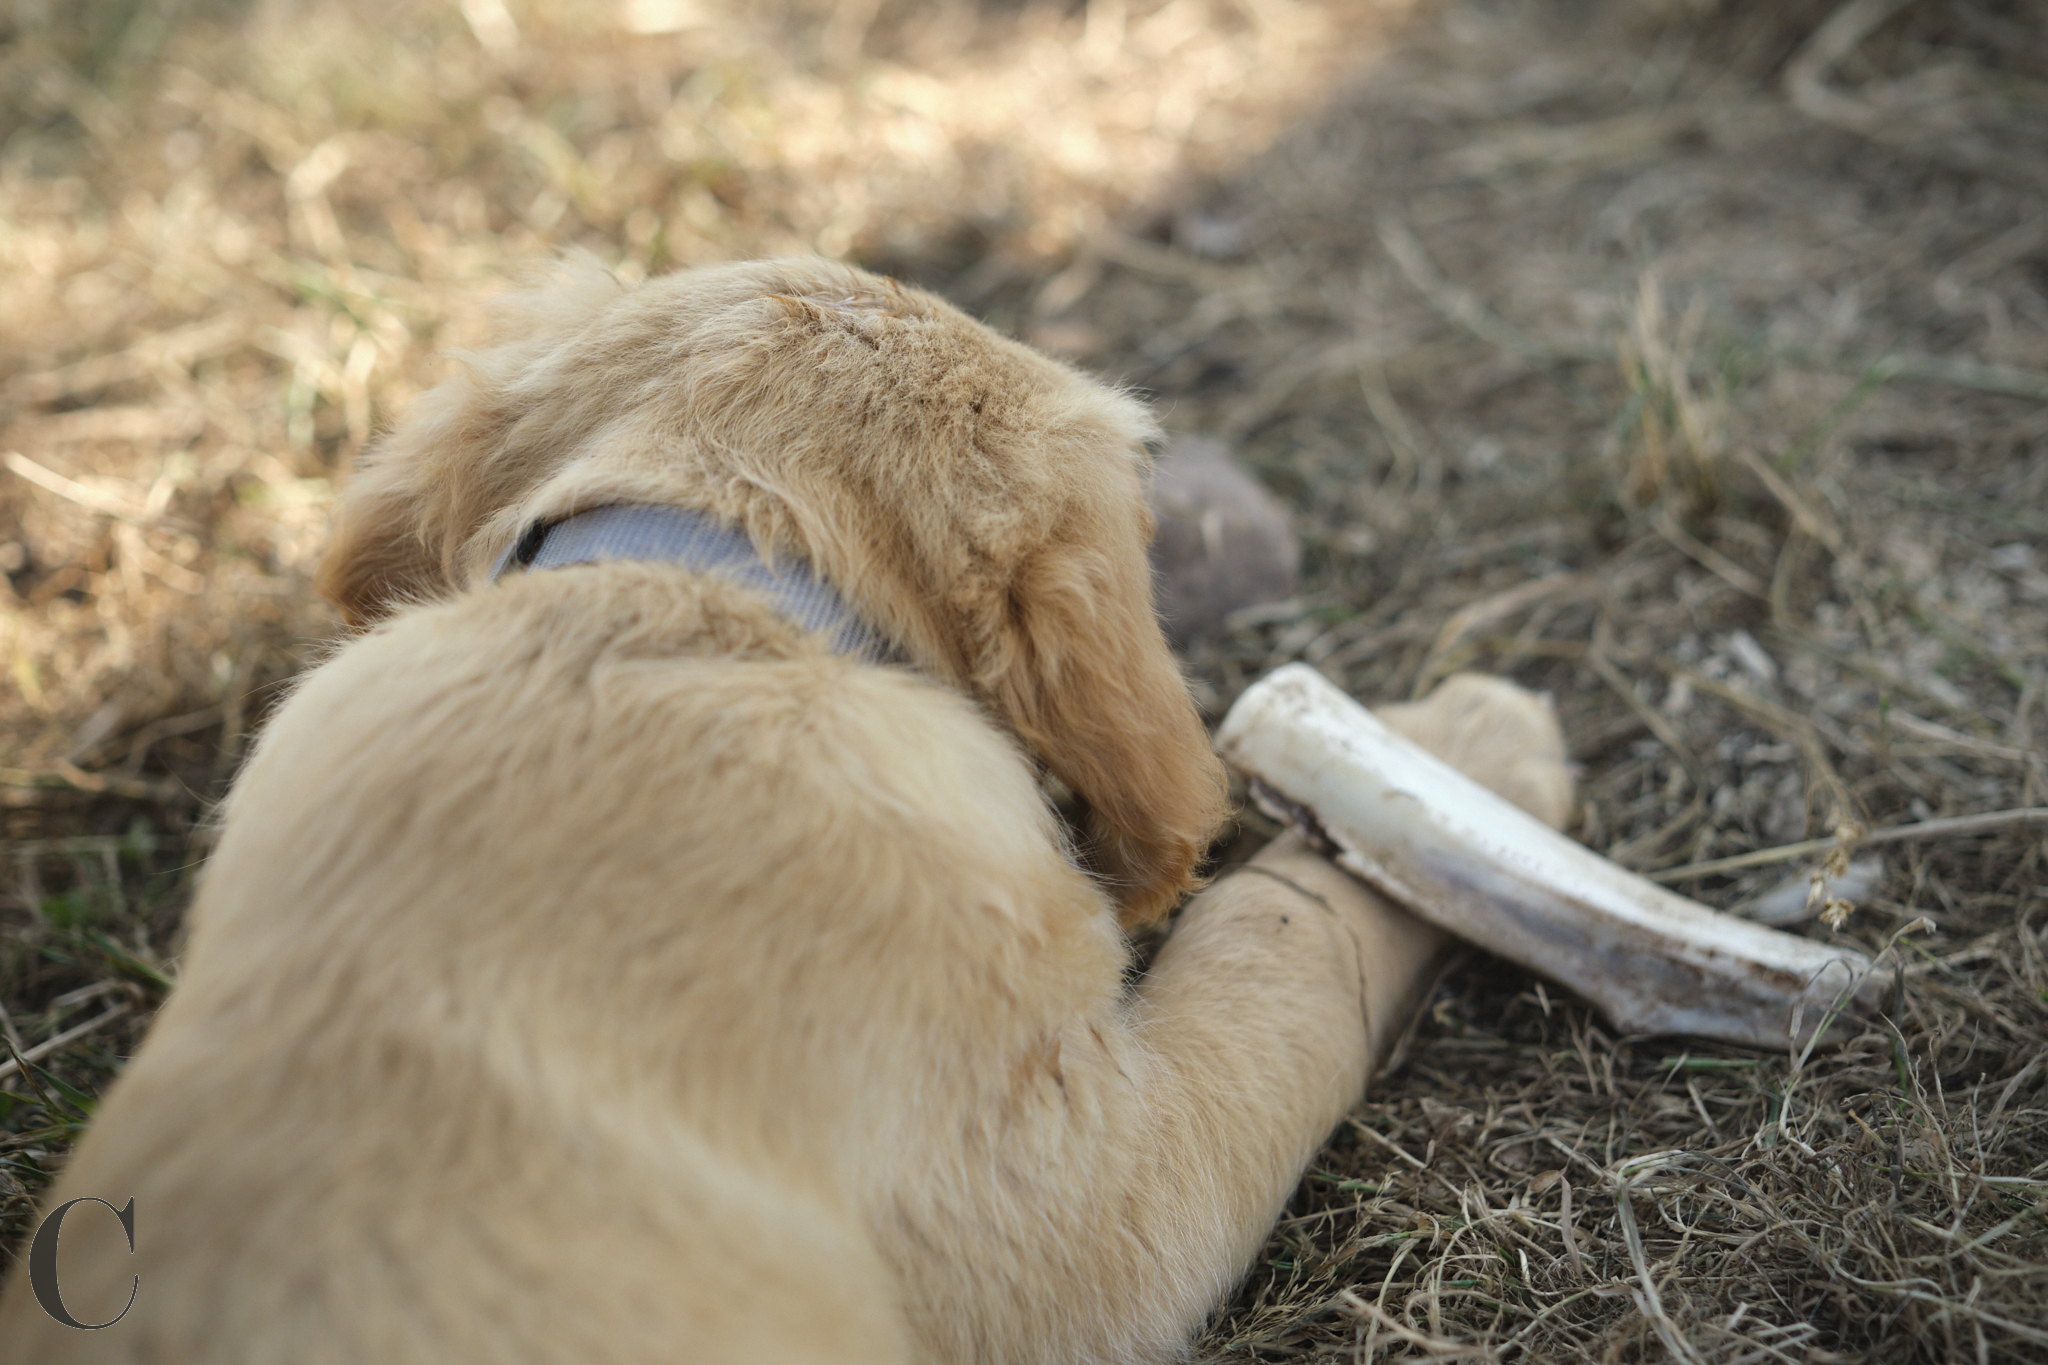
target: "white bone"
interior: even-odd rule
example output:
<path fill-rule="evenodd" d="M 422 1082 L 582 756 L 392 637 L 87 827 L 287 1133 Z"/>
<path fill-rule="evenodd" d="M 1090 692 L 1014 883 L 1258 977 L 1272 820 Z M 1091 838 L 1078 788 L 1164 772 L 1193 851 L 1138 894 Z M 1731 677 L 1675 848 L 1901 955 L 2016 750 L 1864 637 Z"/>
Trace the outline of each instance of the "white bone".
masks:
<path fill-rule="evenodd" d="M 1330 845 L 1337 863 L 1425 920 L 1574 989 L 1626 1032 L 1689 1034 L 1759 1047 L 1803 1045 L 1852 1001 L 1873 1003 L 1881 987 L 1862 952 L 1770 930 L 1677 896 L 1575 843 L 1396 734 L 1306 664 L 1279 668 L 1239 698 L 1216 735 L 1218 753 L 1252 780 L 1254 795 L 1277 816 L 1303 821 Z"/>

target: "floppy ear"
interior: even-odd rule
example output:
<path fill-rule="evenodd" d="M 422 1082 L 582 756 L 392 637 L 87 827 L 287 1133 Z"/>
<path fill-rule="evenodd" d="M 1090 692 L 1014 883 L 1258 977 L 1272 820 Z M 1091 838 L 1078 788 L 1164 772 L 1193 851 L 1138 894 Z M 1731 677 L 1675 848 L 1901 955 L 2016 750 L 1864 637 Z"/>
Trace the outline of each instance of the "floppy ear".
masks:
<path fill-rule="evenodd" d="M 441 597 L 455 584 L 461 548 L 491 514 L 512 505 L 550 470 L 558 454 L 617 407 L 617 396 L 590 367 L 545 361 L 621 296 L 622 286 L 595 259 L 571 254 L 529 287 L 493 304 L 495 341 L 484 350 L 458 356 L 461 369 L 414 400 L 408 416 L 375 446 L 338 501 L 333 538 L 316 577 L 316 587 L 359 629 L 407 602 Z"/>
<path fill-rule="evenodd" d="M 485 506 L 475 490 L 477 457 L 495 433 L 475 376 L 465 372 L 416 398 L 413 413 L 369 452 L 338 500 L 331 540 L 314 579 L 317 590 L 340 609 L 351 627 L 366 628 L 404 603 L 440 597 L 450 586 L 454 545 Z"/>
<path fill-rule="evenodd" d="M 1197 884 L 1196 865 L 1227 814 L 1225 777 L 1154 614 L 1142 503 L 1098 510 L 1096 534 L 1083 545 L 1047 546 L 1025 564 L 1013 582 L 1000 642 L 985 658 L 997 666 L 983 686 L 1018 734 L 1088 806 L 1086 861 L 1110 883 L 1126 928 L 1156 921 Z"/>
<path fill-rule="evenodd" d="M 421 536 L 411 490 L 392 479 L 378 479 L 368 472 L 359 475 L 339 504 L 331 541 L 316 573 L 315 586 L 322 595 L 339 608 L 348 624 L 359 629 L 369 626 L 403 602 L 433 597 L 442 580 Z"/>

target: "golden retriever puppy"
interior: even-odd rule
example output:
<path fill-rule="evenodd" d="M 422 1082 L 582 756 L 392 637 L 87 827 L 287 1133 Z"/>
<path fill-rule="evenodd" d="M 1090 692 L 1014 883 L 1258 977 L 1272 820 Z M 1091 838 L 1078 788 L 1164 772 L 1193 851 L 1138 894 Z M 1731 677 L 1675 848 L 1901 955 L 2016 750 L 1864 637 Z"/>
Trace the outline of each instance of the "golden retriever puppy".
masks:
<path fill-rule="evenodd" d="M 61 1325 L 19 1272 L 0 1311 L 0 1358 L 15 1362 L 614 1363 L 1150 1362 L 1176 1359 L 1256 1249 L 1312 1152 L 1359 1093 L 1439 939 L 1289 840 L 1195 900 L 1135 990 L 1122 926 L 1157 920 L 1195 883 L 1195 862 L 1225 816 L 1223 777 L 1152 614 L 1141 481 L 1154 424 L 1140 404 L 993 333 L 933 297 L 827 262 L 737 264 L 625 287 L 585 267 L 511 303 L 502 340 L 417 404 L 347 493 L 321 586 L 365 632 L 311 673 L 272 720 L 233 793 L 195 905 L 181 981 L 45 1206 L 89 1196 L 132 1205 L 133 1247 L 106 1208 L 74 1206 L 51 1277 L 67 1314 L 100 1330 Z M 741 535 L 760 562 L 734 573 L 644 557 L 543 567 L 562 528 L 607 508 L 660 508 Z M 1556 747 L 1548 709 L 1515 692 L 1483 752 L 1460 757 L 1482 780 Z M 828 629 L 759 583 L 766 566 L 829 587 Z M 1447 752 L 1474 718 L 1424 705 L 1403 727 Z M 1071 835 L 1040 793 L 1049 772 L 1084 808 Z"/>

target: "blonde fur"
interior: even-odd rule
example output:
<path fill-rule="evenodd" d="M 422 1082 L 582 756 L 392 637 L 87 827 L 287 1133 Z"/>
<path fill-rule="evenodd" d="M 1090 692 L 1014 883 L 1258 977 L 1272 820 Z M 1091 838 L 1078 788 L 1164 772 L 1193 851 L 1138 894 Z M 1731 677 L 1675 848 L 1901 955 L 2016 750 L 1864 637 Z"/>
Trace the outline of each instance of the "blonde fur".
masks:
<path fill-rule="evenodd" d="M 0 1310 L 0 1358 L 60 1362 L 1091 1362 L 1173 1361 L 1256 1249 L 1315 1147 L 1360 1092 L 1441 940 L 1290 840 L 1195 899 L 1135 992 L 1120 924 L 1156 918 L 1182 894 L 1223 814 L 1222 777 L 1150 612 L 1141 477 L 1152 422 L 1138 404 L 995 335 L 927 295 L 826 263 L 776 261 L 680 275 L 629 290 L 581 267 L 513 304 L 504 340 L 423 400 L 350 489 L 322 585 L 367 632 L 312 674 L 272 722 L 236 786 L 195 906 L 182 980 L 49 1200 L 135 1197 L 136 1252 L 104 1210 L 73 1211 L 60 1268 L 65 1303 L 87 1322 L 111 1316 L 142 1276 L 129 1317 L 89 1334 L 49 1321 L 18 1274 Z M 614 563 L 483 580 L 485 567 L 532 522 L 615 501 L 697 507 L 745 528 L 766 553 L 802 555 L 908 652 L 907 668 L 834 657 L 744 589 L 665 565 Z M 1560 791 L 1562 753 L 1547 706 L 1515 690 L 1474 694 L 1403 711 L 1407 732 L 1536 808 Z M 1087 803 L 1086 846 L 1074 852 L 1039 791 L 1040 762 Z"/>

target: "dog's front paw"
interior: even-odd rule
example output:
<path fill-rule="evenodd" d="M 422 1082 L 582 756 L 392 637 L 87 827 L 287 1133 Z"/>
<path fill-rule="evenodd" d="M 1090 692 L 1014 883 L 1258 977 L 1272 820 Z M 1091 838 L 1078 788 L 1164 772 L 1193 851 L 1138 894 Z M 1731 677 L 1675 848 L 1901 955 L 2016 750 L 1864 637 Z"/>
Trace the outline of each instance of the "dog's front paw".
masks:
<path fill-rule="evenodd" d="M 1374 712 L 1388 727 L 1556 829 L 1568 825 L 1574 807 L 1574 782 L 1562 732 L 1551 700 L 1499 678 L 1461 672 L 1446 679 L 1424 701 L 1384 706 Z"/>

